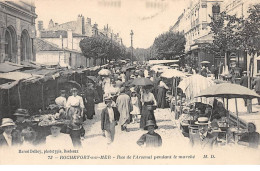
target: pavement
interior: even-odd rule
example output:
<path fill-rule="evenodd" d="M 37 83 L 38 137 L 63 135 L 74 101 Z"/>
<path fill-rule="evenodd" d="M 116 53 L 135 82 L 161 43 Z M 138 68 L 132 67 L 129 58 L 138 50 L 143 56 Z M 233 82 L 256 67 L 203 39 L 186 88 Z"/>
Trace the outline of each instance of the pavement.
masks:
<path fill-rule="evenodd" d="M 189 140 L 182 135 L 181 131 L 175 121 L 173 112 L 171 112 L 169 108 L 165 109 L 155 109 L 155 116 L 157 123 L 158 129 L 154 131 L 161 135 L 163 143 L 163 148 L 168 149 L 174 146 L 178 147 L 180 145 L 184 145 L 184 144 L 188 145 Z M 96 114 L 93 119 L 94 120 L 89 120 L 85 121 L 84 127 L 86 131 L 85 138 L 82 143 L 83 148 L 88 148 L 90 147 L 94 149 L 99 148 L 107 148 L 106 141 L 105 137 L 102 136 L 101 125 L 100 118 L 101 120 L 101 111 L 104 106 L 105 105 L 101 103 L 96 106 Z M 140 130 L 139 127 L 139 123 L 133 123 L 135 124 L 130 123 L 127 127 L 130 132 L 121 131 L 120 126 L 116 126 L 116 130 L 114 143 L 108 147 L 110 148 L 115 147 L 124 150 L 135 148 L 136 149 L 141 149 L 136 143 L 139 138 L 148 131 Z"/>

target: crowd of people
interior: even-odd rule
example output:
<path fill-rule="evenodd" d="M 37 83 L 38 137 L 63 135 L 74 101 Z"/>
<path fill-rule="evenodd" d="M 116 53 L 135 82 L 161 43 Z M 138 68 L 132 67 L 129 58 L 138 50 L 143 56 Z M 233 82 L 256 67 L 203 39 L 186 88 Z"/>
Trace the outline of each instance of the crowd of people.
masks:
<path fill-rule="evenodd" d="M 102 135 L 106 138 L 108 146 L 114 142 L 116 126 L 118 125 L 123 132 L 129 132 L 128 125 L 132 123 L 139 123 L 139 129 L 149 131 L 139 138 L 136 143 L 140 146 L 153 147 L 158 147 L 162 146 L 162 139 L 160 135 L 154 131 L 158 127 L 154 113 L 155 108 L 164 108 L 168 107 L 166 95 L 168 90 L 171 90 L 173 87 L 166 84 L 166 81 L 161 78 L 159 73 L 154 72 L 149 66 L 137 65 L 133 67 L 108 67 L 109 73 L 104 75 L 98 75 L 95 80 L 88 81 L 84 87 L 79 90 L 75 87 L 68 92 L 64 90 L 60 90 L 60 96 L 55 99 L 57 110 L 53 115 L 48 117 L 36 126 L 32 123 L 26 121 L 30 116 L 27 109 L 18 109 L 14 115 L 16 120 L 9 118 L 3 118 L 1 126 L 2 132 L 0 135 L 0 147 L 5 147 L 19 145 L 37 145 L 40 136 L 43 140 L 41 143 L 52 146 L 82 147 L 82 141 L 85 137 L 84 121 L 91 120 L 95 117 L 95 105 L 101 103 L 107 105 L 102 109 L 101 116 L 101 127 Z M 192 146 L 198 145 L 205 147 L 212 147 L 217 141 L 215 136 L 208 132 L 209 125 L 226 116 L 226 112 L 222 104 L 217 101 L 213 107 L 209 106 L 202 109 L 197 107 L 200 111 L 195 123 L 198 127 L 199 131 L 195 134 L 190 136 L 190 142 Z M 259 135 L 256 131 L 254 124 L 247 135 L 242 137 L 252 143 L 248 146 L 256 147 L 257 136 L 259 141 Z M 146 85 L 137 85 L 133 83 L 136 78 L 145 78 L 150 80 L 154 84 Z M 255 85 L 259 87 L 260 81 L 256 81 Z M 211 70 L 215 73 L 215 77 L 219 77 L 215 70 Z M 201 74 L 206 76 L 203 68 Z M 210 113 L 214 114 L 210 117 L 206 115 Z"/>
<path fill-rule="evenodd" d="M 152 72 L 149 67 L 142 69 L 140 65 L 136 71 L 136 68 L 126 69 L 120 68 L 116 69 L 112 67 L 108 69 L 112 72 L 108 75 L 98 75 L 95 81 L 88 81 L 84 87 L 80 89 L 74 87 L 68 92 L 65 90 L 60 90 L 60 95 L 55 99 L 56 111 L 52 116 L 49 116 L 36 125 L 28 120 L 30 116 L 28 110 L 24 109 L 17 109 L 16 113 L 10 118 L 2 118 L 1 127 L 0 146 L 31 145 L 43 144 L 50 145 L 63 145 L 69 147 L 82 147 L 81 140 L 85 137 L 84 121 L 93 119 L 95 115 L 95 105 L 101 103 L 105 103 L 106 107 L 101 111 L 101 128 L 103 135 L 107 140 L 107 144 L 113 143 L 115 134 L 115 126 L 119 125 L 122 131 L 129 132 L 128 124 L 135 123 L 140 123 L 140 129 L 147 130 L 150 140 L 147 139 L 146 146 L 152 146 L 148 144 L 152 142 L 150 138 L 154 136 L 156 141 L 155 146 L 161 146 L 161 137 L 152 130 L 152 128 L 157 129 L 156 121 L 153 109 L 148 108 L 150 105 L 157 106 L 161 108 L 166 108 L 166 102 L 165 98 L 166 90 L 170 88 Z M 153 80 L 154 85 L 142 86 L 137 86 L 132 83 L 135 78 L 147 78 Z M 136 144 L 140 145 L 146 140 L 142 137 Z M 42 140 L 36 140 L 40 138 Z"/>

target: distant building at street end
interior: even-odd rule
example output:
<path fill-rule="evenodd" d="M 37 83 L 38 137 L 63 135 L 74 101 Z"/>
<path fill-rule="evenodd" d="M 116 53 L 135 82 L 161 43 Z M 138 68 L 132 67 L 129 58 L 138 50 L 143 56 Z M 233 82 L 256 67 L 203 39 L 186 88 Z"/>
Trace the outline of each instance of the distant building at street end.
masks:
<path fill-rule="evenodd" d="M 61 48 L 55 44 L 52 43 L 42 39 L 37 38 L 36 41 L 36 60 L 35 62 L 39 64 L 50 65 L 59 65 L 63 67 L 67 67 L 74 68 L 82 67 L 86 66 L 86 60 L 84 56 L 82 56 L 81 52 L 76 50 L 72 50 L 67 48 Z"/>
<path fill-rule="evenodd" d="M 35 20 L 37 16 L 35 12 L 35 6 L 33 1 L 27 2 L 29 1 L 0 1 L 0 59 L 0 63 L 7 61 L 19 64 L 30 61 L 34 61 L 35 57 L 34 42 L 36 34 L 35 24 Z"/>
<path fill-rule="evenodd" d="M 92 36 L 104 36 L 108 38 L 111 38 L 111 34 L 114 42 L 121 43 L 122 41 L 122 40 L 119 35 L 119 33 L 114 33 L 112 29 L 107 25 L 102 29 L 99 29 L 97 23 L 92 24 L 91 18 L 87 18 L 86 21 L 84 16 L 80 14 L 79 16 L 78 14 L 77 20 L 64 23 L 60 24 L 54 24 L 54 21 L 51 19 L 49 22 L 48 29 L 45 30 L 48 31 L 53 31 L 66 30 L 64 31 L 70 30 L 74 33 L 77 34 L 91 37 Z"/>
<path fill-rule="evenodd" d="M 115 34 L 114 34 L 112 30 L 108 25 L 104 26 L 104 29 L 99 29 L 97 23 L 93 24 L 92 23 L 91 18 L 87 18 L 85 24 L 85 17 L 79 14 L 76 21 L 71 21 L 61 24 L 54 24 L 54 21 L 51 19 L 49 23 L 47 30 L 43 28 L 43 23 L 42 21 L 38 21 L 37 37 L 43 40 L 58 46 L 60 49 L 66 48 L 69 50 L 76 51 L 80 53 L 81 53 L 82 58 L 83 56 L 79 45 L 81 40 L 87 37 L 98 36 L 107 37 L 105 38 L 111 39 L 117 43 L 122 45 L 122 40 L 119 35 L 119 33 Z M 82 66 L 87 67 L 91 67 L 95 65 L 101 65 L 101 61 L 102 60 L 98 59 L 94 62 L 94 58 L 85 58 L 85 60 L 82 64 Z M 77 66 L 78 68 L 78 65 L 74 65 Z"/>

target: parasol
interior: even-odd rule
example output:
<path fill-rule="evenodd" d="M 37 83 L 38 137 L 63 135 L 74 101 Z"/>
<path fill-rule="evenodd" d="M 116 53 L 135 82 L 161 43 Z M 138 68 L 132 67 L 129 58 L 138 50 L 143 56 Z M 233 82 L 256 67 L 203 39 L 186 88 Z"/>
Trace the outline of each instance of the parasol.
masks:
<path fill-rule="evenodd" d="M 135 78 L 131 84 L 134 85 L 138 86 L 142 86 L 153 85 L 153 83 L 150 79 L 146 78 L 142 78 L 144 77 L 140 78 Z"/>
<path fill-rule="evenodd" d="M 210 62 L 208 61 L 202 61 L 201 64 L 210 64 Z"/>
<path fill-rule="evenodd" d="M 239 120 L 237 106 L 237 98 L 244 98 L 249 99 L 256 98 L 260 98 L 260 96 L 256 93 L 254 91 L 242 86 L 235 84 L 227 83 L 223 83 L 221 84 L 220 84 L 212 86 L 205 90 L 200 93 L 197 97 L 219 97 L 226 98 L 227 100 L 227 110 L 228 108 L 228 99 L 233 98 L 235 98 L 236 109 L 237 121 L 237 126 L 239 130 Z"/>
<path fill-rule="evenodd" d="M 111 71 L 107 69 L 102 69 L 97 73 L 100 75 L 107 76 L 111 74 Z"/>
<path fill-rule="evenodd" d="M 175 69 L 167 69 L 169 70 L 165 70 L 161 75 L 161 77 L 168 78 L 179 77 L 183 78 L 187 76 L 182 72 L 179 71 Z"/>
<path fill-rule="evenodd" d="M 227 83 L 221 83 L 223 84 L 218 84 L 210 87 L 201 92 L 197 97 L 220 97 L 229 99 L 232 98 L 245 98 L 249 99 L 256 98 L 260 98 L 260 97 L 258 94 L 251 90 L 243 86 L 235 84 Z"/>

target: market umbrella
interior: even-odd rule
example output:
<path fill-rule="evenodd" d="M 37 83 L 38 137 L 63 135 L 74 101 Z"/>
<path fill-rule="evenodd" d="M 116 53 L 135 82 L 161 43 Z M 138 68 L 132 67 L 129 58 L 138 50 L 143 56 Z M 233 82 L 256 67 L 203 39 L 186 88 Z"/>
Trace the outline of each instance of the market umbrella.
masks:
<path fill-rule="evenodd" d="M 210 64 L 210 62 L 208 61 L 202 61 L 201 64 Z"/>
<path fill-rule="evenodd" d="M 227 110 L 228 108 L 228 99 L 233 98 L 235 98 L 236 110 L 237 120 L 237 125 L 239 130 L 239 125 L 237 105 L 237 98 L 244 98 L 249 99 L 256 98 L 260 98 L 260 96 L 252 90 L 240 85 L 228 83 L 221 83 L 223 84 L 218 84 L 210 87 L 201 92 L 197 97 L 219 97 L 226 98 L 227 100 Z"/>
<path fill-rule="evenodd" d="M 236 84 L 226 83 L 222 83 L 220 84 L 219 84 L 209 87 L 200 93 L 197 97 L 220 97 L 229 99 L 232 98 L 245 98 L 249 99 L 256 98 L 260 98 L 260 96 L 255 92 L 243 86 Z"/>
<path fill-rule="evenodd" d="M 102 69 L 97 73 L 100 75 L 102 75 L 107 76 L 111 74 L 111 71 L 107 69 Z"/>
<path fill-rule="evenodd" d="M 153 83 L 150 79 L 146 78 L 142 78 L 144 77 L 140 78 L 135 78 L 131 84 L 134 85 L 138 86 L 142 86 L 153 85 Z"/>
<path fill-rule="evenodd" d="M 179 71 L 175 69 L 167 69 L 169 70 L 165 70 L 161 75 L 161 77 L 168 78 L 179 77 L 183 78 L 187 76 L 182 72 Z"/>

